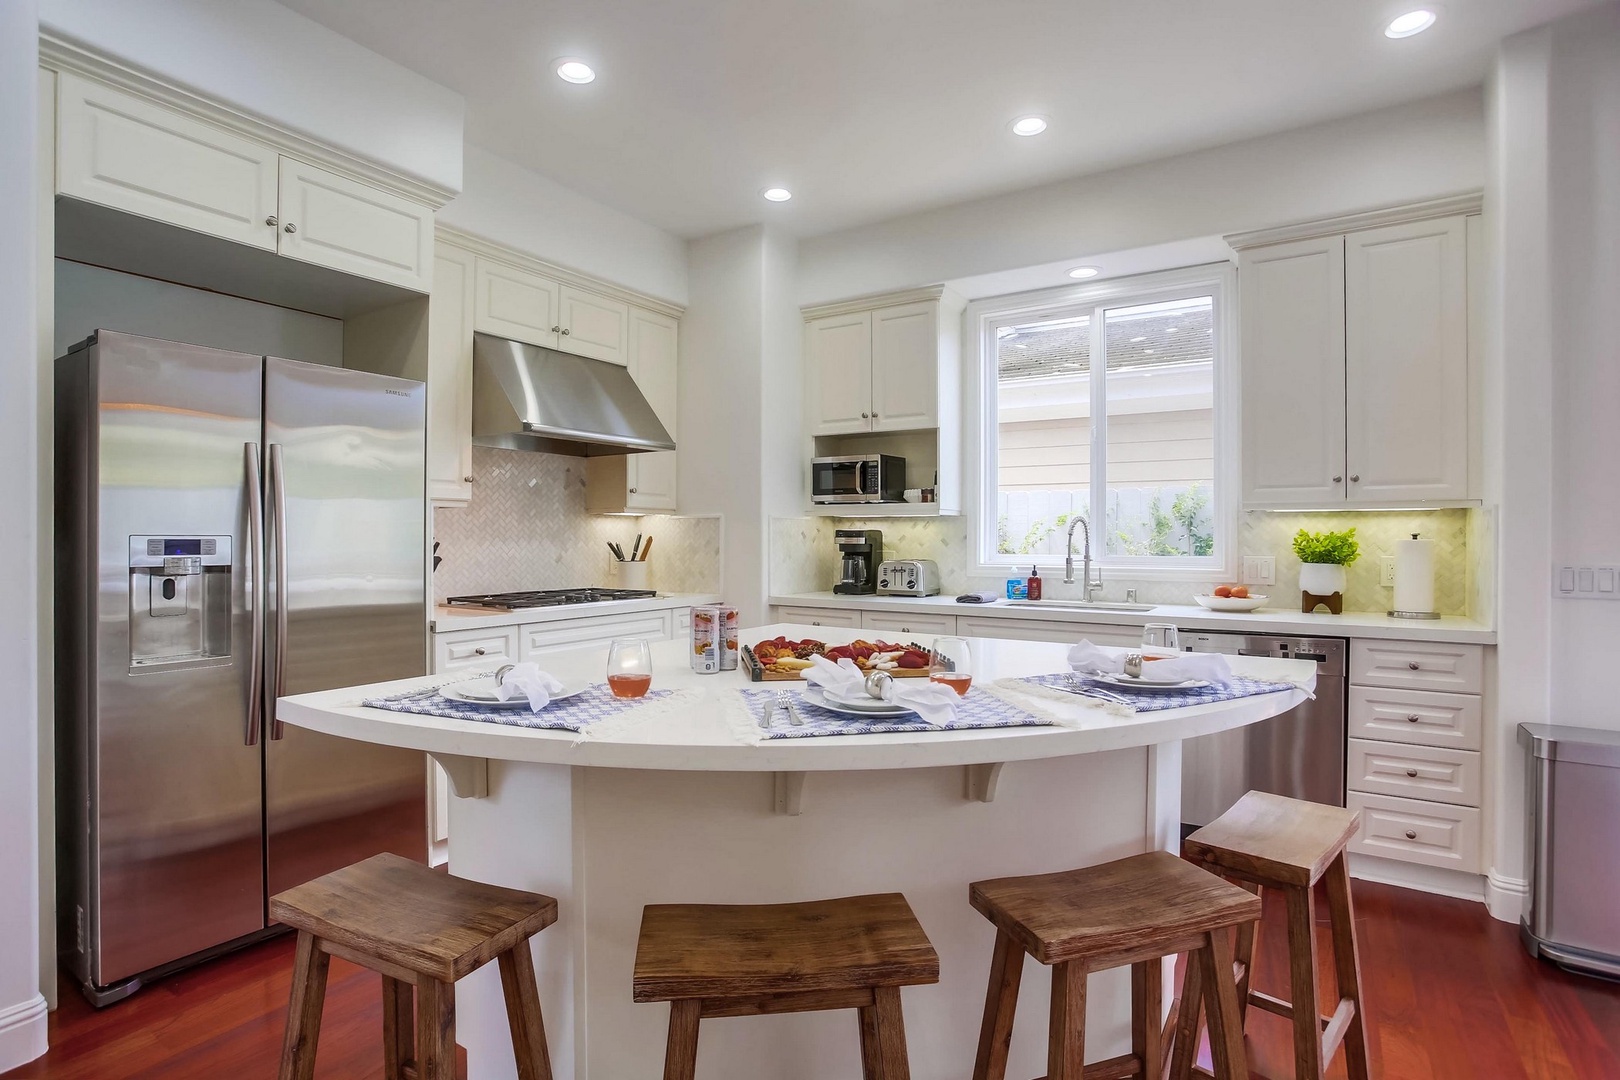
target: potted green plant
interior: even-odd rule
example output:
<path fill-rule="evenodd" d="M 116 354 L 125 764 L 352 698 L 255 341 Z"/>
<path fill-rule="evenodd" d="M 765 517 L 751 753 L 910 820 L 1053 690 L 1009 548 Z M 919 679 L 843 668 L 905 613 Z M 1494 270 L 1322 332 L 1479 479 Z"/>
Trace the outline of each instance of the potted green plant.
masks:
<path fill-rule="evenodd" d="M 1294 537 L 1293 548 L 1301 563 L 1299 575 L 1302 611 L 1309 613 L 1324 604 L 1332 614 L 1342 614 L 1343 596 L 1346 585 L 1346 567 L 1354 563 L 1360 554 L 1354 527 L 1340 532 L 1330 531 L 1314 533 L 1301 529 Z"/>

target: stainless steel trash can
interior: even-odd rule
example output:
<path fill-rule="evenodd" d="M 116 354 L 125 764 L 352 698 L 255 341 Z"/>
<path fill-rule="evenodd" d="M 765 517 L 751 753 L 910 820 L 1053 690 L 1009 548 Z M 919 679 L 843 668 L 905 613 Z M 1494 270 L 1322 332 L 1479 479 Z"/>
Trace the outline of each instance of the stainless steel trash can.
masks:
<path fill-rule="evenodd" d="M 1567 969 L 1620 980 L 1620 732 L 1554 725 L 1520 724 L 1517 738 L 1527 752 L 1528 853 L 1531 861 L 1530 911 L 1521 924 L 1521 938 L 1530 955 L 1544 957 Z"/>

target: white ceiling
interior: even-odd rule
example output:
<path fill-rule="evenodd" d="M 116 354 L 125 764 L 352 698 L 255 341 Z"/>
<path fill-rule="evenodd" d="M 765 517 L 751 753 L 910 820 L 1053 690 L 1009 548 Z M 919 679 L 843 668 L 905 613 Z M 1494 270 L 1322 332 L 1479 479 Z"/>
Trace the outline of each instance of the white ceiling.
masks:
<path fill-rule="evenodd" d="M 468 140 L 680 236 L 698 236 L 757 221 L 778 221 L 799 235 L 813 235 L 931 207 L 1224 143 L 1478 84 L 1500 38 L 1600 0 L 1442 0 L 1438 25 L 1417 37 L 1392 42 L 1382 26 L 1416 0 L 631 0 L 281 0 L 287 6 L 465 95 Z M 585 58 L 600 74 L 589 86 L 567 85 L 553 74 L 556 57 Z M 1029 112 L 1049 117 L 1049 131 L 1032 139 L 1011 135 L 1009 122 Z M 770 205 L 758 193 L 772 184 L 792 189 L 792 202 Z"/>

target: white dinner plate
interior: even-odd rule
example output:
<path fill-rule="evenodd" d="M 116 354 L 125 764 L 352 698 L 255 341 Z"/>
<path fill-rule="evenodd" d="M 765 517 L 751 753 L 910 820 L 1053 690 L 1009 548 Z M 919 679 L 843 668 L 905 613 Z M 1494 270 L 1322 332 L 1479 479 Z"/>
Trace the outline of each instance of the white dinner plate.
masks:
<path fill-rule="evenodd" d="M 1153 680 L 1137 677 L 1133 677 L 1120 673 L 1089 674 L 1084 677 L 1106 685 L 1140 691 L 1183 691 L 1207 688 L 1211 685 L 1208 681 L 1194 679 L 1173 681 Z"/>
<path fill-rule="evenodd" d="M 904 706 L 880 701 L 863 694 L 865 701 L 828 694 L 819 687 L 813 686 L 804 693 L 810 703 L 844 715 L 878 718 L 893 718 L 916 715 L 915 710 Z"/>
<path fill-rule="evenodd" d="M 438 691 L 448 699 L 463 703 L 495 708 L 530 708 L 526 697 L 521 695 L 505 702 L 495 696 L 495 685 L 493 675 L 476 679 L 443 687 Z M 568 699 L 581 693 L 589 687 L 589 682 L 565 683 L 563 690 L 551 696 L 553 702 Z"/>

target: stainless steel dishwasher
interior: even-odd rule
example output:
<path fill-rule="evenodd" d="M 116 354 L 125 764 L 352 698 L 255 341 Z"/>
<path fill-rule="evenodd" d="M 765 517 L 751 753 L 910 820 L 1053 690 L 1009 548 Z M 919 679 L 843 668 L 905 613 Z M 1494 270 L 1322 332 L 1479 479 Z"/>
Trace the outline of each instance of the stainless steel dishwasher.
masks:
<path fill-rule="evenodd" d="M 1188 740 L 1183 745 L 1182 822 L 1196 827 L 1213 821 L 1248 791 L 1257 790 L 1330 805 L 1344 806 L 1346 741 L 1345 640 L 1179 630 L 1179 640 L 1183 651 L 1314 660 L 1317 665 L 1316 697 L 1283 714 L 1230 731 Z"/>

